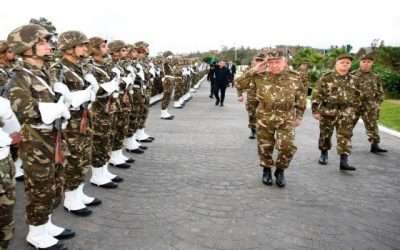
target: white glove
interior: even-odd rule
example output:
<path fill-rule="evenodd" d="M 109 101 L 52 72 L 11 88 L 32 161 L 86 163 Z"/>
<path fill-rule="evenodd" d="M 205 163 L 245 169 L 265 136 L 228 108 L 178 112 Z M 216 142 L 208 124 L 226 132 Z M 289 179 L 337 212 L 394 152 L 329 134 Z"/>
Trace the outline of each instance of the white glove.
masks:
<path fill-rule="evenodd" d="M 107 93 L 109 95 L 113 93 L 114 92 L 119 90 L 119 87 L 117 82 L 115 78 L 114 79 L 108 82 L 106 82 L 102 84 L 100 84 L 100 87 L 104 89 Z"/>
<path fill-rule="evenodd" d="M 97 80 L 94 76 L 93 74 L 89 73 L 84 76 L 84 79 L 90 83 L 94 93 L 96 95 L 97 92 L 99 88 L 99 85 Z"/>
<path fill-rule="evenodd" d="M 62 102 L 54 103 L 40 102 L 39 101 L 38 106 L 41 116 L 42 122 L 45 124 L 50 124 L 54 122 L 57 119 L 61 118 L 65 108 L 65 106 Z"/>
<path fill-rule="evenodd" d="M 122 77 L 122 80 L 128 85 L 133 84 L 134 80 L 131 75 L 129 75 L 125 77 Z"/>
<path fill-rule="evenodd" d="M 156 71 L 154 67 L 152 67 L 152 69 L 151 67 L 149 71 L 152 76 L 155 77 L 156 73 Z"/>
<path fill-rule="evenodd" d="M 135 71 L 132 65 L 130 65 L 125 68 L 130 72 L 134 74 L 135 72 Z"/>
<path fill-rule="evenodd" d="M 61 97 L 58 102 L 58 105 L 59 103 L 61 110 L 62 108 L 61 116 L 67 120 L 71 118 L 71 117 L 69 109 L 69 103 L 68 105 L 64 103 L 64 101 L 62 97 Z"/>
<path fill-rule="evenodd" d="M 55 84 L 54 82 L 53 89 L 55 93 L 57 93 L 61 94 L 64 98 L 64 101 L 67 103 L 71 103 L 71 93 L 68 87 L 64 83 L 60 82 L 56 82 Z"/>
<path fill-rule="evenodd" d="M 121 72 L 117 67 L 114 67 L 114 69 L 113 67 L 111 71 L 115 73 L 117 76 L 117 78 L 120 78 Z"/>
<path fill-rule="evenodd" d="M 93 95 L 92 91 L 90 87 L 89 87 L 84 90 L 80 90 L 71 92 L 71 103 L 72 107 L 77 108 L 81 106 L 83 104 L 92 100 L 92 95 Z"/>
<path fill-rule="evenodd" d="M 7 99 L 0 96 L 0 118 L 2 118 L 4 120 L 9 119 L 13 114 L 13 112 L 11 108 L 10 101 Z"/>
<path fill-rule="evenodd" d="M 139 70 L 140 71 L 136 74 L 143 80 L 145 80 L 145 78 L 143 68 L 141 64 L 137 63 L 136 66 Z"/>

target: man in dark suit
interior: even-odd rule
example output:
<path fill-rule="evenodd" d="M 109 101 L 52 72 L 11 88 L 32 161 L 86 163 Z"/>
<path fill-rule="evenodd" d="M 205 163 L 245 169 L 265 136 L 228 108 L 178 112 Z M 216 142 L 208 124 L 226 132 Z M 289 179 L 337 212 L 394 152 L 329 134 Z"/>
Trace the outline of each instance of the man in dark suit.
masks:
<path fill-rule="evenodd" d="M 226 65 L 225 61 L 221 60 L 220 60 L 216 67 L 214 71 L 215 84 L 214 89 L 214 94 L 216 98 L 216 102 L 215 105 L 219 105 L 222 107 L 224 102 L 226 89 L 229 85 L 229 83 L 231 79 L 231 74 L 229 70 L 226 66 Z"/>
<path fill-rule="evenodd" d="M 215 73 L 214 75 L 215 69 L 217 66 L 215 62 L 213 62 L 210 66 L 210 68 L 207 76 L 207 80 L 210 81 L 210 93 L 209 97 L 212 99 L 214 94 L 215 78 Z"/>

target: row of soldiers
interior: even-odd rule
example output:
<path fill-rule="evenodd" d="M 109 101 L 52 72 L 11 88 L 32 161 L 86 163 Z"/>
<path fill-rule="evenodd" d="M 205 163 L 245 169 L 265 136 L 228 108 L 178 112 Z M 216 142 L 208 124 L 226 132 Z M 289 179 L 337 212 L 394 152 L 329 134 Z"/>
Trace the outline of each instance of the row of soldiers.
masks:
<path fill-rule="evenodd" d="M 155 138 L 146 133 L 145 129 L 149 111 L 150 97 L 163 91 L 161 118 L 166 120 L 174 118 L 168 112 L 169 103 L 174 93 L 174 107 L 181 108 L 191 97 L 190 90 L 194 91 L 194 83 L 201 77 L 192 61 L 177 60 L 171 53 L 166 54 L 166 59 L 161 59 L 157 65 L 149 59 L 149 44 L 141 41 L 131 45 L 119 40 L 108 42 L 100 37 L 87 38 L 81 31 L 68 31 L 60 34 L 57 43 L 57 50 L 61 58 L 54 61 L 54 53 L 51 43 L 53 34 L 40 25 L 30 24 L 19 27 L 10 33 L 6 41 L 0 43 L 0 72 L 3 96 L 0 101 L 0 249 L 6 249 L 13 235 L 14 223 L 12 215 L 15 202 L 15 178 L 14 161 L 23 166 L 26 202 L 26 220 L 29 227 L 26 239 L 29 244 L 38 249 L 66 249 L 58 240 L 73 238 L 75 231 L 53 224 L 52 213 L 62 201 L 66 211 L 77 216 L 89 216 L 93 211 L 88 207 L 101 205 L 102 200 L 88 195 L 84 191 L 85 175 L 91 170 L 90 184 L 104 188 L 117 188 L 123 178 L 114 174 L 109 170 L 109 166 L 124 169 L 129 168 L 134 161 L 131 154 L 142 154 L 148 148 L 141 143 L 151 143 Z M 14 66 L 10 66 L 16 55 L 22 60 Z"/>
<path fill-rule="evenodd" d="M 306 106 L 307 95 L 311 92 L 309 88 L 310 81 L 308 70 L 310 64 L 306 62 L 299 68 L 299 72 L 292 70 L 280 50 L 273 49 L 258 54 L 253 58 L 250 68 L 235 80 L 239 101 L 244 101 L 243 92 L 247 93 L 246 108 L 249 114 L 250 139 L 257 138 L 260 161 L 260 165 L 263 169 L 262 180 L 265 185 L 272 185 L 273 181 L 271 167 L 276 167 L 275 175 L 277 186 L 283 187 L 287 184 L 283 173 L 288 167 L 297 149 L 294 144 L 295 128 L 301 123 Z M 380 140 L 378 127 L 379 107 L 383 100 L 384 94 L 382 82 L 372 70 L 374 59 L 373 54 L 365 54 L 360 59 L 360 68 L 353 72 L 350 71 L 353 58 L 350 54 L 338 55 L 333 70 L 325 74 L 319 79 L 315 88 L 312 93 L 311 105 L 313 117 L 318 120 L 320 125 L 319 146 L 321 153 L 318 163 L 324 165 L 328 164 L 328 152 L 332 147 L 331 138 L 335 129 L 337 138 L 337 152 L 340 157 L 340 171 L 353 171 L 357 169 L 349 164 L 348 158 L 351 153 L 351 140 L 354 128 L 361 116 L 364 123 L 371 146 L 371 153 L 383 153 L 388 151 L 379 146 Z M 278 152 L 276 160 L 273 159 L 273 152 L 275 148 Z"/>

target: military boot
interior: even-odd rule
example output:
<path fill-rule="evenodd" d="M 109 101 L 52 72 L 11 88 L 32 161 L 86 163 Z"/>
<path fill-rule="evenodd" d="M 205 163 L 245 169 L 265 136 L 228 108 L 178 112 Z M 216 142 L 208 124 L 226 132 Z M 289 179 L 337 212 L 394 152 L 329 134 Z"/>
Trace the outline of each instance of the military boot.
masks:
<path fill-rule="evenodd" d="M 262 182 L 266 185 L 271 186 L 273 183 L 272 177 L 271 168 L 267 167 L 263 167 L 263 169 Z"/>
<path fill-rule="evenodd" d="M 319 164 L 323 165 L 327 165 L 328 161 L 328 151 L 323 151 L 322 149 L 320 157 L 318 163 L 319 161 Z"/>
<path fill-rule="evenodd" d="M 384 153 L 388 152 L 387 150 L 379 147 L 379 144 L 375 143 L 372 143 L 371 146 L 370 152 L 373 153 Z"/>
<path fill-rule="evenodd" d="M 285 187 L 286 183 L 285 177 L 284 174 L 284 170 L 282 169 L 276 168 L 278 169 L 276 169 L 274 174 L 276 178 L 276 179 L 275 183 L 276 181 L 277 186 L 282 188 Z"/>
<path fill-rule="evenodd" d="M 250 139 L 255 139 L 256 137 L 256 129 L 254 128 L 249 129 L 251 130 L 251 132 L 249 138 Z"/>
<path fill-rule="evenodd" d="M 347 154 L 343 154 L 341 155 L 340 156 L 340 170 L 347 171 L 354 171 L 357 169 L 354 167 L 349 165 L 348 162 L 348 156 Z"/>

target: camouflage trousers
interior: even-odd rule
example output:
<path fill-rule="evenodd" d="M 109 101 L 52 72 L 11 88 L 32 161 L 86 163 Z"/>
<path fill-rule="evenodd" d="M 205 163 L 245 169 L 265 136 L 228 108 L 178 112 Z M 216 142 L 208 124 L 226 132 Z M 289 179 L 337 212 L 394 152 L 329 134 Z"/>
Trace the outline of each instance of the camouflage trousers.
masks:
<path fill-rule="evenodd" d="M 65 190 L 67 191 L 76 189 L 79 185 L 85 181 L 85 177 L 88 171 L 91 160 L 92 152 L 91 154 L 92 144 L 92 135 L 91 124 L 84 135 L 80 132 L 81 116 L 79 111 L 72 111 L 71 118 L 65 131 L 65 136 L 70 154 L 66 156 L 67 161 L 65 165 Z"/>
<path fill-rule="evenodd" d="M 128 136 L 130 120 L 130 112 L 128 111 L 122 111 L 120 110 L 114 114 L 112 127 L 114 128 L 112 132 L 113 137 L 112 144 L 112 151 L 118 150 L 122 148 L 123 148 L 123 143 L 124 139 Z"/>
<path fill-rule="evenodd" d="M 164 110 L 168 108 L 171 98 L 174 87 L 174 82 L 172 78 L 165 78 L 163 82 L 163 98 L 161 104 L 161 109 Z"/>
<path fill-rule="evenodd" d="M 284 119 L 280 120 L 273 117 L 264 117 L 257 120 L 257 127 L 256 129 L 258 145 L 258 152 L 260 160 L 260 165 L 263 167 L 270 168 L 275 165 L 278 169 L 284 169 L 288 168 L 291 161 L 294 155 L 298 148 L 294 145 L 295 133 L 295 129 L 291 121 Z M 275 164 L 273 158 L 273 151 L 276 146 L 278 153 Z"/>
<path fill-rule="evenodd" d="M 339 155 L 344 154 L 350 155 L 351 151 L 351 138 L 353 134 L 354 118 L 354 109 L 349 108 L 345 110 L 338 110 L 335 116 L 331 116 L 321 115 L 320 122 L 319 150 L 326 151 L 330 150 L 332 146 L 331 139 L 334 129 L 336 129 L 337 143 L 337 152 Z"/>
<path fill-rule="evenodd" d="M 379 105 L 377 104 L 363 104 L 363 109 L 358 112 L 356 112 L 354 122 L 354 126 L 356 125 L 359 119 L 360 118 L 361 118 L 364 124 L 368 138 L 369 142 L 379 144 L 380 142 L 379 129 L 378 125 L 379 115 Z"/>
<path fill-rule="evenodd" d="M 54 145 L 55 141 L 55 135 L 53 132 L 40 130 L 23 128 L 23 139 L 20 145 L 20 156 L 24 163 L 24 174 L 26 206 L 26 216 L 27 224 L 36 226 L 47 223 L 48 217 L 59 204 L 60 204 L 64 187 L 64 166 L 60 165 L 55 165 L 54 157 L 55 157 Z"/>
<path fill-rule="evenodd" d="M 176 78 L 175 81 L 174 99 L 174 101 L 178 101 L 184 94 L 184 88 L 185 88 L 183 79 L 181 78 Z"/>
<path fill-rule="evenodd" d="M 128 135 L 128 137 L 134 135 L 139 126 L 139 122 L 141 118 L 141 113 L 143 104 L 141 103 L 145 100 L 143 100 L 143 96 L 140 89 L 133 89 L 133 93 L 130 95 L 131 107 L 129 122 Z"/>
<path fill-rule="evenodd" d="M 248 113 L 249 120 L 248 127 L 251 129 L 255 129 L 256 127 L 257 120 L 256 115 L 256 110 L 258 103 L 256 100 L 248 100 L 246 103 L 246 109 Z"/>
<path fill-rule="evenodd" d="M 112 124 L 114 114 L 107 113 L 105 110 L 101 111 L 92 112 L 92 117 L 91 115 L 92 120 L 93 140 L 91 154 L 92 152 L 92 166 L 96 168 L 97 167 L 101 167 L 108 162 L 109 158 L 109 154 L 112 150 L 112 133 L 113 129 Z"/>
<path fill-rule="evenodd" d="M 12 239 L 14 232 L 14 224 L 13 213 L 15 202 L 15 173 L 14 164 L 12 159 L 10 155 L 7 158 L 0 160 L 0 249 L 7 249 L 9 241 Z"/>
<path fill-rule="evenodd" d="M 148 117 L 150 104 L 150 94 L 147 89 L 144 94 L 144 95 L 141 96 L 139 109 L 138 128 L 138 129 L 142 129 L 145 128 L 145 124 Z"/>

